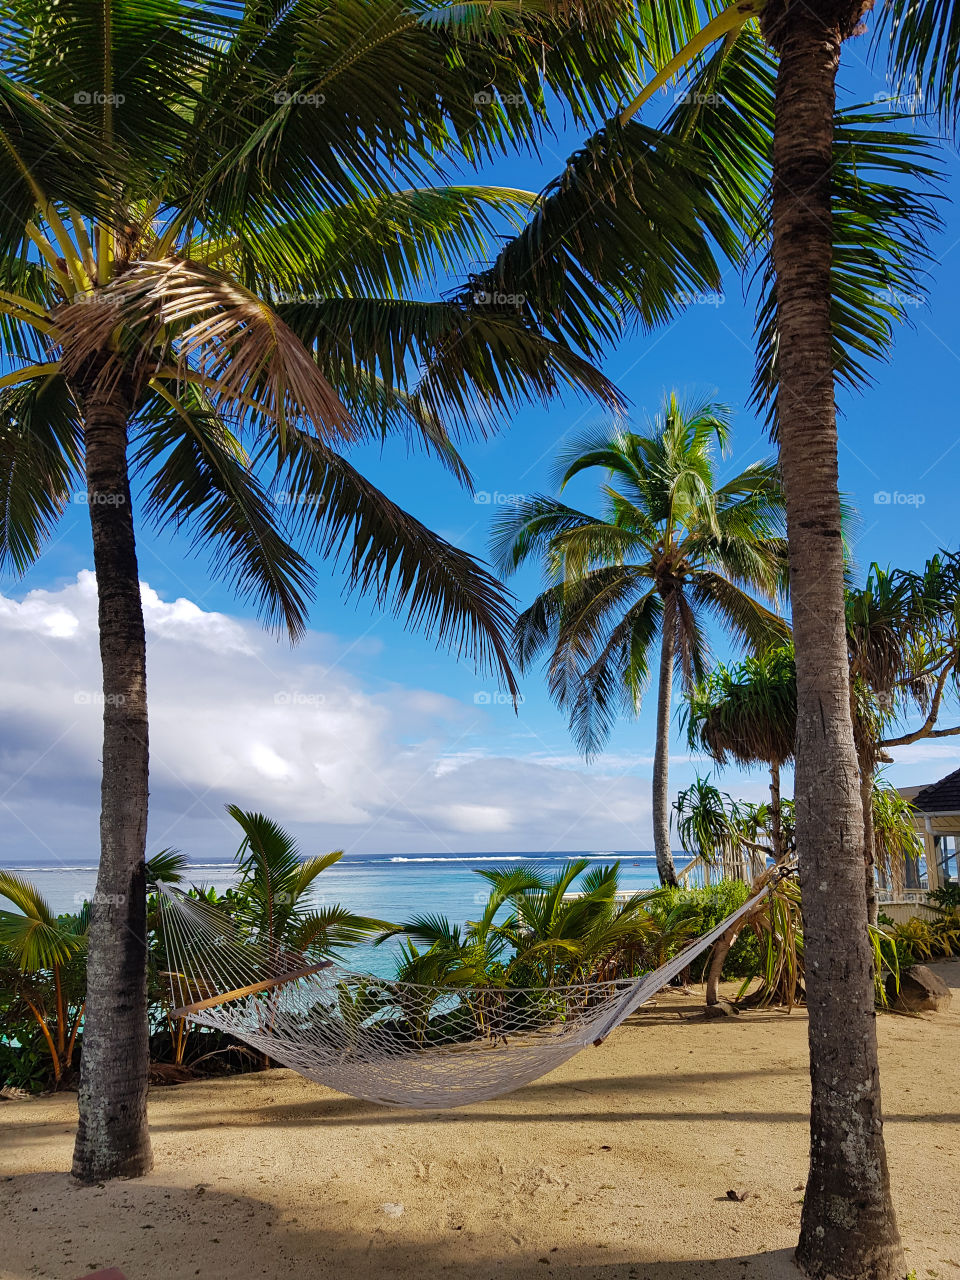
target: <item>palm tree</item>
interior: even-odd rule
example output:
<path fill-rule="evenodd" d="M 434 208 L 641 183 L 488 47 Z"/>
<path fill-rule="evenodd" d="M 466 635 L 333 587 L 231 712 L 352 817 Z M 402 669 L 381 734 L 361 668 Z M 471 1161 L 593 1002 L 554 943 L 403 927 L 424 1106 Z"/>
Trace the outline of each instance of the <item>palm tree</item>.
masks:
<path fill-rule="evenodd" d="M 812 1276 L 859 1280 L 891 1280 L 905 1270 L 890 1194 L 882 1135 L 870 939 L 846 925 L 865 910 L 861 805 L 851 721 L 845 635 L 841 505 L 837 482 L 835 384 L 861 388 L 868 380 L 867 359 L 888 353 L 906 299 L 922 293 L 927 237 L 938 218 L 916 187 L 930 172 L 928 143 L 896 130 L 897 112 L 836 109 L 835 77 L 843 41 L 856 31 L 868 5 L 834 0 L 812 7 L 775 0 L 739 0 L 721 12 L 677 3 L 639 5 L 642 39 L 636 63 L 650 74 L 641 92 L 570 160 L 522 234 L 506 245 L 484 279 L 507 292 L 524 279 L 527 308 L 589 349 L 620 333 L 624 315 L 651 326 L 671 316 L 673 307 L 649 307 L 641 292 L 673 249 L 691 242 L 689 225 L 710 217 L 720 250 L 741 265 L 758 240 L 768 247 L 758 311 L 756 401 L 772 410 L 787 497 L 794 627 L 798 656 L 797 837 L 804 885 L 812 1056 L 811 1165 L 796 1260 Z M 903 58 L 917 60 L 944 108 L 956 112 L 956 8 L 896 0 Z M 687 90 L 659 131 L 636 120 L 659 89 L 684 73 Z M 684 179 L 696 168 L 709 209 L 690 203 Z M 718 290 L 721 273 L 701 254 L 695 272 Z M 660 245 L 667 206 L 679 233 Z M 655 174 L 657 198 L 648 193 Z"/>
<path fill-rule="evenodd" d="M 386 921 L 359 916 L 340 905 L 312 906 L 309 896 L 319 875 L 342 858 L 343 851 L 303 858 L 295 839 L 277 823 L 266 816 L 228 804 L 227 811 L 244 833 L 237 855 L 240 878 L 234 890 L 232 917 L 251 941 L 268 948 L 271 953 L 278 949 L 322 958 L 338 955 L 341 950 L 384 930 Z"/>
<path fill-rule="evenodd" d="M 49 1054 L 55 1089 L 70 1070 L 84 1007 L 84 958 L 88 942 L 89 908 L 86 903 L 79 913 L 56 916 L 37 888 L 13 873 L 0 871 L 0 897 L 13 904 L 17 911 L 0 910 L 0 966 L 4 971 L 3 986 L 14 994 L 16 1003 L 25 1007 L 37 1024 Z"/>
<path fill-rule="evenodd" d="M 650 942 L 661 937 L 648 910 L 657 894 L 637 893 L 618 900 L 619 864 L 591 866 L 588 859 L 572 859 L 548 877 L 534 865 L 477 871 L 492 886 L 480 918 L 462 928 L 435 914 L 425 913 L 385 930 L 378 942 L 403 933 L 406 939 L 397 976 L 403 980 L 438 986 L 503 986 L 531 988 L 604 980 L 632 973 L 640 956 L 649 961 Z M 416 943 L 426 944 L 429 950 L 418 952 Z"/>
<path fill-rule="evenodd" d="M 743 765 L 766 764 L 770 771 L 770 807 L 772 852 L 776 862 L 782 858 L 780 770 L 793 757 L 796 727 L 796 674 L 792 647 L 782 646 L 746 659 L 734 668 L 718 665 L 706 680 L 689 691 L 685 709 L 688 743 L 694 749 L 706 752 L 721 766 L 731 759 Z"/>
<path fill-rule="evenodd" d="M 756 462 L 726 482 L 719 481 L 716 453 L 730 444 L 729 411 L 712 403 L 684 405 L 672 392 L 645 435 L 617 428 L 594 431 L 574 441 L 558 458 L 561 491 L 572 478 L 591 467 L 603 468 L 611 481 L 602 489 L 606 507 L 601 517 L 584 514 L 548 497 L 536 496 L 503 513 L 494 530 L 496 564 L 509 573 L 534 556 L 540 556 L 549 586 L 521 616 L 515 628 L 516 653 L 522 668 L 546 651 L 550 692 L 569 717 L 576 744 L 588 756 L 600 750 L 620 712 L 636 713 L 652 676 L 652 655 L 657 646 L 657 722 L 653 780 L 654 843 L 661 884 L 677 884 L 670 844 L 668 763 L 672 689 L 677 669 L 684 689 L 705 677 L 708 659 L 706 620 L 713 618 L 737 641 L 761 648 L 783 638 L 787 629 L 774 607 L 784 576 L 783 499 L 774 463 Z"/>
<path fill-rule="evenodd" d="M 37 887 L 12 872 L 0 871 L 0 897 L 11 903 L 17 910 L 0 910 L 0 966 L 3 970 L 2 987 L 14 994 L 16 1002 L 27 1009 L 40 1030 L 49 1053 L 55 1088 L 69 1075 L 84 1015 L 87 980 L 87 957 L 91 904 L 85 900 L 77 913 L 55 915 Z M 145 871 L 150 884 L 178 882 L 184 861 L 172 851 L 162 851 L 147 862 Z"/>
<path fill-rule="evenodd" d="M 315 576 L 311 555 L 343 556 L 350 586 L 407 612 L 408 620 L 498 671 L 513 690 L 502 633 L 510 615 L 504 595 L 487 571 L 390 502 L 342 457 L 342 445 L 398 434 L 468 480 L 452 436 L 494 423 L 521 399 L 572 387 L 615 407 L 618 396 L 584 358 L 544 334 L 517 306 L 482 300 L 469 285 L 452 301 L 428 297 L 440 276 L 464 275 L 495 229 L 531 202 L 525 193 L 450 185 L 441 173 L 442 156 L 457 140 L 469 158 L 519 143 L 535 132 L 543 108 L 525 105 L 543 80 L 572 102 L 577 117 L 623 91 L 617 60 L 596 57 L 598 42 L 617 35 L 609 22 L 574 42 L 583 65 L 571 76 L 550 17 L 497 16 L 495 37 L 486 42 L 479 9 L 464 26 L 420 6 L 389 14 L 373 0 L 295 0 L 280 10 L 262 0 L 214 10 L 191 0 L 69 0 L 46 8 L 9 0 L 4 9 L 0 317 L 0 338 L 10 371 L 0 376 L 0 561 L 21 573 L 35 560 L 73 494 L 88 502 L 98 589 L 104 713 L 100 870 L 90 929 L 88 990 L 75 1174 L 84 1181 L 145 1172 L 151 1161 L 146 1118 L 147 1054 L 144 850 L 148 778 L 145 644 L 134 530 L 134 500 L 157 525 L 191 533 L 195 549 L 211 552 L 212 568 L 294 639 L 303 632 Z M 478 106 L 494 75 L 513 96 Z"/>

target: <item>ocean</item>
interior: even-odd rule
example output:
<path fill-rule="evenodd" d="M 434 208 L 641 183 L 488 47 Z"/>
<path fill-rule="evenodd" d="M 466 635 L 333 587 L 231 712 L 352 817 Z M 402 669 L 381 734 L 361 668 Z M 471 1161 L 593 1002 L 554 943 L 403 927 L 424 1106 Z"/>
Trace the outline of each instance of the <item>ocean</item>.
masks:
<path fill-rule="evenodd" d="M 398 923 L 420 913 L 440 914 L 457 924 L 476 917 L 488 897 L 486 881 L 475 872 L 479 869 L 530 863 L 549 875 L 574 858 L 585 857 L 593 864 L 620 861 L 620 888 L 630 891 L 651 888 L 658 883 L 653 852 L 601 851 L 563 853 L 440 855 L 348 854 L 319 875 L 309 900 L 315 906 L 338 904 L 354 912 Z M 76 911 L 85 898 L 92 896 L 96 880 L 96 865 L 22 866 L 2 864 L 2 869 L 17 873 L 36 885 L 55 913 Z M 237 881 L 234 862 L 211 862 L 188 866 L 184 883 L 224 890 Z M 346 966 L 383 975 L 391 971 L 393 946 L 380 948 L 364 945 L 343 952 L 340 959 Z"/>

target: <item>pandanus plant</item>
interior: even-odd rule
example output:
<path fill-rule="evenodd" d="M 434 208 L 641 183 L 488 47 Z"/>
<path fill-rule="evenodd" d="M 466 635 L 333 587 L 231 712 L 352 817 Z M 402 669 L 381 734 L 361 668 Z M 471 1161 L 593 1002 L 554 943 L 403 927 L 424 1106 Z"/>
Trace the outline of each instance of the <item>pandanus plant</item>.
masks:
<path fill-rule="evenodd" d="M 755 656 L 749 656 L 736 666 L 718 665 L 706 680 L 689 690 L 684 709 L 688 742 L 691 748 L 707 753 L 722 767 L 730 758 L 743 765 L 766 764 L 770 773 L 770 803 L 772 854 L 778 862 L 783 855 L 780 777 L 781 767 L 793 758 L 796 732 L 796 674 L 792 648 L 780 646 Z"/>

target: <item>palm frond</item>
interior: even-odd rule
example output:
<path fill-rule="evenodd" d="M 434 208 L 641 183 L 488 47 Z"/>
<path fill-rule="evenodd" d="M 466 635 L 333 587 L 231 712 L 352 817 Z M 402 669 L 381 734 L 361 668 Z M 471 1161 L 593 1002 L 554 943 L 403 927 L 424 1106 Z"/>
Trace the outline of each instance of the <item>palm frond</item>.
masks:
<path fill-rule="evenodd" d="M 924 304 L 930 256 L 929 239 L 941 224 L 931 187 L 941 177 L 931 139 L 896 126 L 912 122 L 901 113 L 858 107 L 837 112 L 834 135 L 832 300 L 831 309 L 835 374 L 839 385 L 852 389 L 863 388 L 871 379 L 869 362 L 889 352 L 898 323 L 909 322 L 914 309 Z M 756 324 L 757 358 L 751 403 L 766 409 L 773 423 L 777 370 L 776 286 L 768 254 L 758 272 L 760 292 Z"/>
<path fill-rule="evenodd" d="M 190 384 L 161 383 L 145 406 L 138 421 L 139 436 L 133 458 L 133 469 L 147 479 L 146 513 L 159 528 L 187 529 L 196 552 L 212 554 L 212 573 L 225 579 L 240 595 L 252 598 L 260 614 L 273 626 L 284 625 L 293 639 L 303 635 L 315 581 L 313 568 L 283 534 L 284 515 L 298 499 L 296 493 L 284 494 L 285 504 L 280 513 L 249 462 L 239 442 L 224 423 L 200 387 Z"/>
<path fill-rule="evenodd" d="M 9 566 L 22 575 L 39 556 L 72 498 L 86 495 L 82 458 L 82 426 L 80 416 L 62 374 L 52 365 L 51 372 L 0 390 L 0 566 Z"/>
<path fill-rule="evenodd" d="M 172 348 L 178 371 L 185 381 L 193 374 L 200 377 L 215 410 L 220 414 L 247 413 L 253 408 L 257 416 L 272 423 L 280 432 L 304 422 L 324 439 L 350 438 L 353 433 L 345 408 L 305 347 L 269 304 L 228 277 L 201 264 L 180 259 L 138 262 L 99 291 L 97 307 L 84 299 L 58 309 L 55 317 L 64 350 L 63 369 L 68 378 L 99 352 L 120 346 L 115 360 L 108 362 L 101 377 L 105 380 L 146 367 L 151 378 L 157 370 L 156 347 Z"/>
<path fill-rule="evenodd" d="M 479 435 L 508 419 L 518 405 L 567 393 L 597 401 L 611 411 L 622 412 L 625 402 L 615 387 L 598 369 L 563 342 L 548 338 L 513 302 L 501 303 L 478 287 L 458 299 L 443 301 L 365 297 L 327 298 L 307 303 L 278 304 L 277 310 L 287 325 L 315 350 L 320 369 L 348 403 L 366 396 L 374 378 L 415 396 L 423 411 L 452 434 Z"/>
<path fill-rule="evenodd" d="M 409 626 L 434 634 L 438 643 L 472 659 L 479 668 L 493 671 L 513 696 L 519 692 L 511 668 L 507 638 L 514 618 L 511 603 L 501 584 L 471 556 L 438 536 L 392 502 L 345 461 L 313 436 L 291 429 L 283 444 L 271 443 L 264 447 L 288 491 L 302 496 L 293 531 L 321 555 L 345 565 L 349 590 L 373 597 L 379 607 L 405 614 Z"/>

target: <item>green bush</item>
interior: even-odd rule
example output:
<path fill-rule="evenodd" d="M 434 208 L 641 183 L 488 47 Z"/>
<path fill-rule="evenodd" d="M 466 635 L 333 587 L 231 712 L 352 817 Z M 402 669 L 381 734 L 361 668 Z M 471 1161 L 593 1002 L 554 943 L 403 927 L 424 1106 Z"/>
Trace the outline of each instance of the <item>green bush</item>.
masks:
<path fill-rule="evenodd" d="M 747 901 L 751 887 L 742 881 L 724 880 L 703 888 L 679 888 L 662 890 L 663 898 L 669 909 L 687 907 L 697 923 L 695 932 L 697 936 L 708 932 Z M 743 978 L 755 972 L 759 964 L 759 946 L 757 937 L 753 929 L 742 929 L 726 959 L 722 973 L 724 979 Z M 702 981 L 710 958 L 710 950 L 697 958 L 691 966 L 691 976 L 694 981 Z"/>

